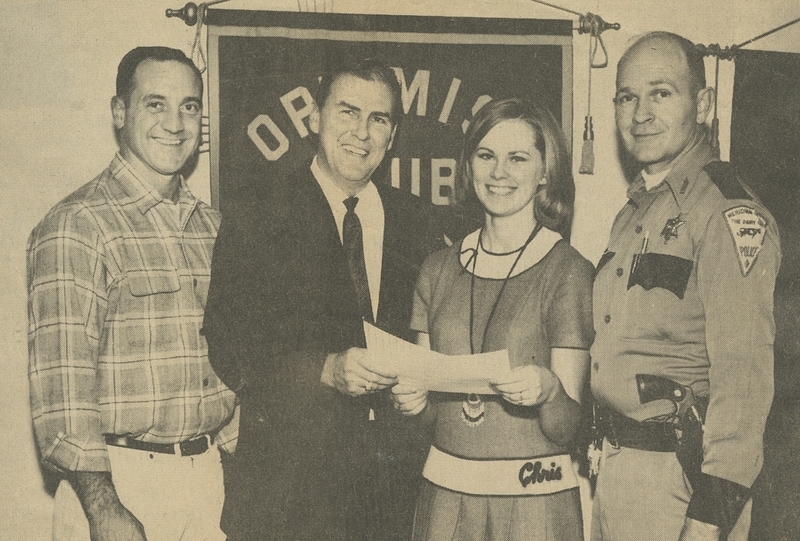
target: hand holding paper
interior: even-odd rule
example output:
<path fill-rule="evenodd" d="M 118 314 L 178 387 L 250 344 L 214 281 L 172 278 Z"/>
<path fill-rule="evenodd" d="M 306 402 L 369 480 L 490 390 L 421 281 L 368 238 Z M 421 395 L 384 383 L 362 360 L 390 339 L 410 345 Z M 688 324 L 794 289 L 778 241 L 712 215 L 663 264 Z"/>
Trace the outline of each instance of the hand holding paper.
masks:
<path fill-rule="evenodd" d="M 401 384 L 407 383 L 421 390 L 457 393 L 498 394 L 497 390 L 490 385 L 490 381 L 507 376 L 510 371 L 509 359 L 507 350 L 475 355 L 444 355 L 402 340 L 366 322 L 364 328 L 368 350 L 372 358 L 389 372 L 396 374 Z"/>
<path fill-rule="evenodd" d="M 399 383 L 392 388 L 392 397 L 396 407 L 403 415 L 410 416 L 416 415 L 422 412 L 426 408 L 428 397 L 428 390 L 420 390 L 418 384 L 407 384 Z"/>
<path fill-rule="evenodd" d="M 535 406 L 550 401 L 554 394 L 558 391 L 559 383 L 557 376 L 548 369 L 535 365 L 525 365 L 511 371 L 502 377 L 490 382 L 503 397 L 507 401 L 515 405 L 528 406 Z"/>
<path fill-rule="evenodd" d="M 394 373 L 386 364 L 372 358 L 368 351 L 362 348 L 351 348 L 345 351 L 328 355 L 323 370 L 321 379 L 323 383 L 335 388 L 343 393 L 354 397 L 382 390 L 397 383 L 397 379 Z"/>

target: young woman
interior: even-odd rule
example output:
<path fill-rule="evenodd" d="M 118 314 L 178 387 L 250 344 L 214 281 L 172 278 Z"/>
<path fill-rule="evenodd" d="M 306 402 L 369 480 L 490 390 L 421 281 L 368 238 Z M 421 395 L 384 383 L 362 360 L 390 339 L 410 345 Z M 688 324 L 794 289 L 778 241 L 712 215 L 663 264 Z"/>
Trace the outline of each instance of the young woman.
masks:
<path fill-rule="evenodd" d="M 574 185 L 563 135 L 549 111 L 518 98 L 491 101 L 478 112 L 466 133 L 456 197 L 463 205 L 476 198 L 485 211 L 485 225 L 451 247 L 431 255 L 424 264 L 416 287 L 412 328 L 418 332 L 418 342 L 445 354 L 471 354 L 508 349 L 512 371 L 492 382 L 495 395 L 463 395 L 422 391 L 401 383 L 392 389 L 396 407 L 406 415 L 421 414 L 435 424 L 434 441 L 423 474 L 426 480 L 417 504 L 413 541 L 471 540 L 583 540 L 578 488 L 568 452 L 580 420 L 579 402 L 588 373 L 589 349 L 593 336 L 591 313 L 592 265 L 567 243 L 574 201 Z"/>

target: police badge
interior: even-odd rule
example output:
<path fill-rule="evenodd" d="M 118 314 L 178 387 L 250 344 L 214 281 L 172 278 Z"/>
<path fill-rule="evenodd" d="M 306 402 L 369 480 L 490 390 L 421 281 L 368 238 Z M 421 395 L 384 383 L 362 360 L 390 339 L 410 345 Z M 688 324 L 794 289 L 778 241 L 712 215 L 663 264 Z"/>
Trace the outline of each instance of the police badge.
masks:
<path fill-rule="evenodd" d="M 672 238 L 678 238 L 678 230 L 680 226 L 685 225 L 685 221 L 681 220 L 681 214 L 679 214 L 673 218 L 667 219 L 665 225 L 660 234 L 664 239 L 665 244 Z"/>

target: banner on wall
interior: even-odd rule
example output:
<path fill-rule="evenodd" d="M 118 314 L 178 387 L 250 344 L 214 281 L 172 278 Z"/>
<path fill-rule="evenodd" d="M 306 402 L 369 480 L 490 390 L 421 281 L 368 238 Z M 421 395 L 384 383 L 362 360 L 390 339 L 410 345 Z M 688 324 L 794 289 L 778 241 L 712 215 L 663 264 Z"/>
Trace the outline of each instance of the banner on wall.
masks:
<path fill-rule="evenodd" d="M 571 142 L 572 102 L 572 21 L 565 20 L 490 19 L 266 12 L 210 9 L 207 17 L 212 203 L 223 210 L 229 202 L 262 196 L 270 184 L 283 181 L 290 172 L 308 162 L 314 153 L 314 138 L 307 126 L 313 95 L 326 63 L 339 55 L 380 58 L 393 67 L 401 83 L 404 115 L 394 147 L 373 179 L 404 189 L 439 206 L 444 213 L 452 187 L 464 132 L 474 113 L 490 98 L 521 96 L 545 104 L 561 123 L 567 138 Z"/>
<path fill-rule="evenodd" d="M 800 404 L 797 400 L 800 378 L 798 323 L 800 317 L 800 182 L 800 54 L 768 51 L 740 50 L 736 54 L 731 127 L 731 160 L 773 215 L 780 228 L 780 241 L 783 257 L 774 295 L 775 340 L 774 349 L 775 396 L 764 436 L 765 448 L 764 467 L 753 489 L 753 511 L 750 541 L 767 541 L 796 538 L 800 527 L 800 516 L 797 512 L 797 488 L 800 484 L 800 469 L 786 467 L 787 457 L 795 457 L 800 438 L 796 422 Z"/>
<path fill-rule="evenodd" d="M 778 284 L 778 289 L 800 283 L 800 90 L 800 54 L 768 51 L 739 50 L 736 57 L 731 126 L 731 161 L 743 175 L 776 219 L 781 230 L 783 258 Z"/>

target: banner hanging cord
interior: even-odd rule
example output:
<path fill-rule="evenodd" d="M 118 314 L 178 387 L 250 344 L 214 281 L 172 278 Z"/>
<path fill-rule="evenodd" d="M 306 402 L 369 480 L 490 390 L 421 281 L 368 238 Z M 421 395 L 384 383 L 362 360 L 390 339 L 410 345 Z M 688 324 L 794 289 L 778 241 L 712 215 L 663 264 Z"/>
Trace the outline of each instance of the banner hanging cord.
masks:
<path fill-rule="evenodd" d="M 595 67 L 594 60 L 600 40 L 598 36 L 591 35 L 589 45 L 590 51 L 588 57 L 588 79 L 587 102 L 587 112 L 585 118 L 581 159 L 579 170 L 579 174 L 584 174 L 593 175 L 594 163 L 594 156 L 593 143 L 594 139 L 593 122 L 591 111 L 592 71 Z M 606 64 L 607 62 L 607 53 L 606 55 Z"/>
<path fill-rule="evenodd" d="M 168 18 L 175 17 L 182 19 L 188 26 L 195 26 L 196 30 L 194 39 L 191 48 L 190 57 L 196 64 L 201 73 L 205 72 L 207 65 L 205 54 L 202 47 L 202 30 L 206 13 L 208 7 L 227 2 L 230 0 L 210 0 L 198 5 L 192 2 L 187 3 L 182 9 L 166 9 L 166 15 Z M 322 13 L 333 12 L 334 4 L 334 0 L 297 0 L 297 8 L 299 12 L 320 12 L 320 5 Z"/>
<path fill-rule="evenodd" d="M 608 67 L 609 58 L 608 53 L 601 35 L 607 29 L 619 30 L 620 26 L 618 23 L 606 23 L 600 16 L 590 13 L 585 14 L 542 0 L 531 0 L 532 2 L 556 9 L 580 17 L 577 29 L 579 34 L 590 33 L 588 64 L 587 112 L 585 118 L 579 173 L 593 175 L 595 159 L 593 145 L 594 140 L 593 121 L 591 110 L 592 70 Z M 604 53 L 602 62 L 595 61 L 599 48 Z"/>
<path fill-rule="evenodd" d="M 716 55 L 715 62 L 715 72 L 714 95 L 714 112 L 712 122 L 712 139 L 711 144 L 713 150 L 719 159 L 720 154 L 719 133 L 718 102 L 719 75 L 720 57 Z"/>
<path fill-rule="evenodd" d="M 737 45 L 722 47 L 718 44 L 714 43 L 709 45 L 697 44 L 696 47 L 704 56 L 715 56 L 715 71 L 713 116 L 711 130 L 711 141 L 712 147 L 719 157 L 720 152 L 719 139 L 719 121 L 718 114 L 719 80 L 720 60 L 734 60 L 739 50 L 748 45 L 795 24 L 800 23 L 800 18 L 797 18 L 756 36 Z"/>
<path fill-rule="evenodd" d="M 739 49 L 754 42 L 770 35 L 783 29 L 798 23 L 800 21 L 800 17 L 789 22 L 772 29 L 766 32 L 748 40 L 740 44 L 733 46 L 733 49 Z"/>
<path fill-rule="evenodd" d="M 531 0 L 532 2 L 540 4 L 559 10 L 576 15 L 582 18 L 583 14 L 582 13 L 557 5 L 541 0 Z"/>

